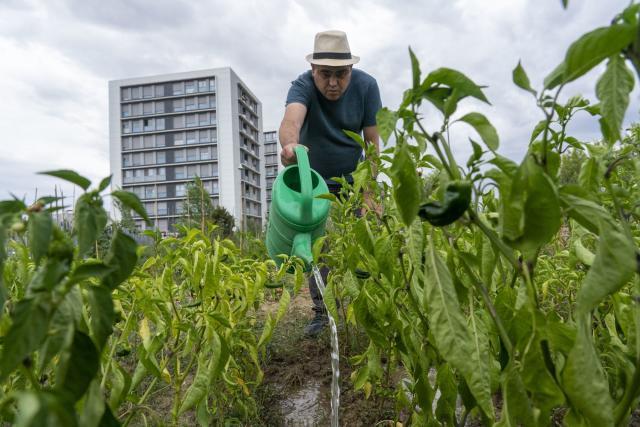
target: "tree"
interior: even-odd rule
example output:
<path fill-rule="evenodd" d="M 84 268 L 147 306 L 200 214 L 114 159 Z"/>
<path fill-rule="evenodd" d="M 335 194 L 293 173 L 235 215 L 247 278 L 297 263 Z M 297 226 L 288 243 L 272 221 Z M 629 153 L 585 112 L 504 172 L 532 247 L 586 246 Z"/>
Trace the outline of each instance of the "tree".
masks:
<path fill-rule="evenodd" d="M 212 200 L 210 195 L 204 187 L 200 178 L 196 177 L 192 183 L 187 184 L 186 193 L 186 198 L 183 209 L 183 215 L 179 223 L 189 228 L 198 228 L 204 233 L 210 233 L 217 236 L 228 237 L 232 232 L 234 224 L 234 217 L 223 207 L 214 207 Z M 212 223 L 218 226 L 215 230 L 209 230 L 208 223 Z"/>

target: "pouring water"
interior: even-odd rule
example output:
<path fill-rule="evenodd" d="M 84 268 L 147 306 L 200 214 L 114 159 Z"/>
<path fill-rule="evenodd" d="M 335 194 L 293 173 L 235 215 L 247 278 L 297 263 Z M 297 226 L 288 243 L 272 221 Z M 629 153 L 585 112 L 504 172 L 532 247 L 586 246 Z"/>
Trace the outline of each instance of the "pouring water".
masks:
<path fill-rule="evenodd" d="M 331 394 L 331 427 L 338 427 L 339 411 L 339 398 L 340 394 L 339 381 L 339 354 L 337 328 L 335 321 L 331 314 L 327 308 L 331 337 L 331 361 L 332 371 Z M 325 286 L 319 269 L 314 264 L 313 269 L 313 273 L 319 290 L 322 296 L 326 308 L 327 306 L 324 297 Z"/>

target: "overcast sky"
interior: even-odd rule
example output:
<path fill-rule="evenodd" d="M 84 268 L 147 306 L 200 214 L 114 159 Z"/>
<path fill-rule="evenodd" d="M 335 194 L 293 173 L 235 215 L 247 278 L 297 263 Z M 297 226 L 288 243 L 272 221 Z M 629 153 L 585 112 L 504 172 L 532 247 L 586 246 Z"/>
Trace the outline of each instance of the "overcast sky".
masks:
<path fill-rule="evenodd" d="M 30 201 L 37 186 L 39 195 L 52 192 L 59 180 L 36 175 L 38 171 L 53 169 L 73 169 L 95 181 L 109 175 L 107 82 L 113 79 L 230 66 L 262 101 L 264 130 L 277 129 L 284 110 L 284 101 L 290 82 L 309 67 L 304 58 L 312 50 L 314 33 L 330 28 L 347 31 L 352 52 L 362 58 L 357 66 L 377 78 L 384 105 L 395 110 L 411 80 L 407 48 L 410 44 L 421 62 L 424 76 L 431 69 L 446 66 L 462 71 L 479 84 L 488 86 L 485 92 L 493 106 L 469 102 L 458 111 L 476 110 L 485 113 L 497 128 L 501 139 L 500 153 L 519 161 L 525 152 L 530 131 L 542 117 L 531 96 L 511 83 L 511 71 L 520 59 L 535 88 L 539 88 L 545 76 L 561 61 L 569 44 L 585 32 L 608 23 L 629 1 L 625 0 L 573 0 L 565 11 L 558 0 L 427 0 L 419 1 L 271 0 L 267 1 L 221 0 L 0 0 L 0 199 L 6 199 L 11 192 Z M 589 141 L 598 137 L 598 124 L 586 114 L 578 117 L 570 131 L 578 138 Z M 564 98 L 579 93 L 594 99 L 595 72 L 565 88 Z M 459 123 L 452 133 L 456 155 L 463 156 L 469 152 L 465 125 Z M 637 121 L 639 106 L 637 81 L 626 122 Z M 71 195 L 71 186 L 63 185 L 65 195 Z"/>

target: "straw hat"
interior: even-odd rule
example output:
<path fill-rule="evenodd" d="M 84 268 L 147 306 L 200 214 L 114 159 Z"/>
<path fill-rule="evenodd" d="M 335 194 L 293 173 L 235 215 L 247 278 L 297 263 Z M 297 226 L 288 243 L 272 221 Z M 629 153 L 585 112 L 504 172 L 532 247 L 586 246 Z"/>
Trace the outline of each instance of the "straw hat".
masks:
<path fill-rule="evenodd" d="M 344 66 L 358 63 L 360 58 L 351 54 L 347 38 L 346 33 L 342 31 L 332 30 L 317 33 L 315 37 L 314 46 L 314 52 L 306 56 L 306 60 L 312 64 L 331 66 Z"/>

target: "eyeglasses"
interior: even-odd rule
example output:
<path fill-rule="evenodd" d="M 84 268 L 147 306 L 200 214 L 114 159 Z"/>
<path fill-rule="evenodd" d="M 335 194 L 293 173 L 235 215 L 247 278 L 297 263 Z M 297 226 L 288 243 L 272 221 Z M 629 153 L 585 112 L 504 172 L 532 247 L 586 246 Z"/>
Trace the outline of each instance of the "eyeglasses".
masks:
<path fill-rule="evenodd" d="M 334 71 L 332 71 L 328 69 L 322 69 L 318 70 L 319 74 L 323 79 L 328 80 L 332 78 L 330 77 L 334 77 L 338 80 L 341 80 L 345 78 L 350 74 L 351 70 L 351 68 L 343 68 L 345 69 L 341 69 Z"/>

